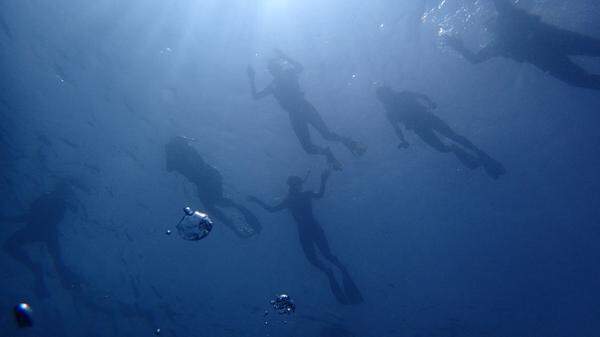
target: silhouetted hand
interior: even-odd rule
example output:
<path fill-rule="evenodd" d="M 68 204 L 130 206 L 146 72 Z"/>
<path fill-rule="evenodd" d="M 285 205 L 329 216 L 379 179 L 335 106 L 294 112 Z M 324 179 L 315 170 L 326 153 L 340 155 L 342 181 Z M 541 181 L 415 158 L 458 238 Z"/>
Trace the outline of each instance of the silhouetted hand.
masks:
<path fill-rule="evenodd" d="M 248 66 L 246 70 L 249 78 L 252 80 L 254 80 L 255 76 L 255 72 L 252 66 Z"/>
<path fill-rule="evenodd" d="M 398 146 L 399 149 L 405 149 L 409 147 L 409 143 L 405 141 L 402 141 Z"/>

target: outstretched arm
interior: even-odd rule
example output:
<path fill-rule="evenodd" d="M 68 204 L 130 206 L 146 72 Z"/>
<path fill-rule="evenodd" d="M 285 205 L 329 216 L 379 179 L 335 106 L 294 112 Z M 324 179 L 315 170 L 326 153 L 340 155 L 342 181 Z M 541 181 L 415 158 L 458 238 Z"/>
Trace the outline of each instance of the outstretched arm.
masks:
<path fill-rule="evenodd" d="M 492 44 L 489 45 L 480 50 L 479 52 L 475 53 L 471 51 L 466 48 L 461 40 L 455 37 L 449 36 L 444 36 L 445 43 L 464 57 L 468 61 L 473 64 L 481 63 L 493 57 L 498 56 L 497 48 Z"/>
<path fill-rule="evenodd" d="M 290 63 L 293 67 L 295 72 L 297 73 L 301 73 L 303 70 L 303 66 L 298 62 L 291 58 L 285 54 L 280 50 L 278 49 L 276 49 L 274 50 L 278 57 Z"/>
<path fill-rule="evenodd" d="M 320 187 L 318 192 L 312 192 L 312 197 L 318 199 L 323 197 L 325 192 L 326 184 L 328 180 L 330 175 L 330 171 L 329 170 L 325 170 L 321 175 L 321 180 Z"/>
<path fill-rule="evenodd" d="M 260 206 L 269 212 L 273 213 L 287 208 L 287 199 L 283 201 L 277 205 L 273 206 L 267 204 L 261 200 L 256 197 L 252 196 L 248 196 L 247 199 L 250 202 L 252 202 Z"/>
<path fill-rule="evenodd" d="M 250 66 L 248 66 L 247 69 L 247 73 L 249 78 L 252 96 L 255 100 L 261 99 L 265 97 L 270 95 L 272 93 L 271 89 L 270 85 L 264 89 L 260 91 L 257 91 L 255 81 L 255 73 L 254 69 Z"/>

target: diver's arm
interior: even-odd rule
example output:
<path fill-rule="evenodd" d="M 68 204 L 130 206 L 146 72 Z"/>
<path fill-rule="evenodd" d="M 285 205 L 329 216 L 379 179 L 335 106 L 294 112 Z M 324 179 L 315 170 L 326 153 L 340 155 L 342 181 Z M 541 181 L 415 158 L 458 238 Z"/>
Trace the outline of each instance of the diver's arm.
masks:
<path fill-rule="evenodd" d="M 475 53 L 466 48 L 461 40 L 455 37 L 445 36 L 445 43 L 453 49 L 460 54 L 468 61 L 473 64 L 477 64 L 485 61 L 493 57 L 498 55 L 497 51 L 493 44 L 487 46 L 480 50 L 479 52 Z"/>
<path fill-rule="evenodd" d="M 247 71 L 247 73 L 249 78 L 252 96 L 255 100 L 261 99 L 265 97 L 270 95 L 272 93 L 271 88 L 271 86 L 269 86 L 264 89 L 260 91 L 257 91 L 255 81 L 255 73 L 254 69 L 250 66 L 248 66 Z"/>
<path fill-rule="evenodd" d="M 275 49 L 275 53 L 276 53 L 278 57 L 288 62 L 293 66 L 294 70 L 296 73 L 300 73 L 302 72 L 304 68 L 303 68 L 302 64 L 291 58 L 285 54 L 280 50 L 279 49 Z"/>
<path fill-rule="evenodd" d="M 250 196 L 246 199 L 250 202 L 252 202 L 260 206 L 269 212 L 273 213 L 279 211 L 283 210 L 287 208 L 287 199 L 283 201 L 277 205 L 273 206 L 267 204 L 261 200 L 256 197 L 252 196 Z"/>
<path fill-rule="evenodd" d="M 321 175 L 321 182 L 319 191 L 315 193 L 315 192 L 312 193 L 312 197 L 318 199 L 323 197 L 324 195 L 327 181 L 330 175 L 330 171 L 329 170 L 325 170 Z"/>

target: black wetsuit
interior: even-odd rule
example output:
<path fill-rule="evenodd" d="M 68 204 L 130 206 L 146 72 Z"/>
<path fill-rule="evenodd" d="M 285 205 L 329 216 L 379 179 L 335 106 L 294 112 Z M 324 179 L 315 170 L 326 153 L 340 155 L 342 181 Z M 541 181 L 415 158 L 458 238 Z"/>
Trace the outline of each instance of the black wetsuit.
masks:
<path fill-rule="evenodd" d="M 301 65 L 293 61 L 292 67 L 273 74 L 274 78 L 270 85 L 259 93 L 255 93 L 254 78 L 251 83 L 254 98 L 259 99 L 269 95 L 273 95 L 281 107 L 288 112 L 292 127 L 302 147 L 306 153 L 321 155 L 325 156 L 329 164 L 335 169 L 341 169 L 341 165 L 333 155 L 331 151 L 328 147 L 322 147 L 317 145 L 312 142 L 309 130 L 309 124 L 326 140 L 333 142 L 339 142 L 346 146 L 354 155 L 359 156 L 363 154 L 365 150 L 360 144 L 348 137 L 342 136 L 330 130 L 315 107 L 306 99 L 304 94 L 300 87 L 298 76 L 302 69 Z"/>
<path fill-rule="evenodd" d="M 314 106 L 304 97 L 304 93 L 300 90 L 297 74 L 295 71 L 290 70 L 285 72 L 283 76 L 274 79 L 270 88 L 274 96 L 282 108 L 288 112 L 292 127 L 304 150 L 310 154 L 316 154 L 327 153 L 328 149 L 315 145 L 311 140 L 309 130 L 309 125 L 315 128 L 325 140 L 336 142 L 350 142 L 350 140 L 335 133 L 329 129 Z"/>
<path fill-rule="evenodd" d="M 46 193 L 38 198 L 31 204 L 30 209 L 26 215 L 14 217 L 0 217 L 0 221 L 7 222 L 23 222 L 27 225 L 23 228 L 18 230 L 10 236 L 3 246 L 3 251 L 25 266 L 34 274 L 35 282 L 35 292 L 40 297 L 48 297 L 48 292 L 44 280 L 44 273 L 41 265 L 31 259 L 25 246 L 34 243 L 43 243 L 51 257 L 61 284 L 66 289 L 70 289 L 76 285 L 77 279 L 71 271 L 64 263 L 59 242 L 59 233 L 58 226 L 62 221 L 69 207 L 69 199 L 72 192 L 68 187 L 59 187 L 50 193 Z"/>
<path fill-rule="evenodd" d="M 256 216 L 243 206 L 224 196 L 223 189 L 223 178 L 219 171 L 205 162 L 195 149 L 189 145 L 187 141 L 181 138 L 174 138 L 165 146 L 166 152 L 167 172 L 175 171 L 181 174 L 197 187 L 197 195 L 209 215 L 215 219 L 221 222 L 234 231 L 234 233 L 240 237 L 246 238 L 260 233 L 262 227 Z M 233 208 L 241 214 L 250 228 L 239 228 L 219 207 Z"/>
<path fill-rule="evenodd" d="M 542 22 L 540 17 L 526 13 L 503 0 L 494 0 L 498 12 L 498 16 L 489 29 L 493 36 L 493 40 L 476 54 L 465 48 L 460 41 L 451 41 L 450 45 L 472 63 L 479 63 L 494 57 L 506 57 L 516 61 L 533 64 L 541 70 L 568 84 L 579 87 L 600 90 L 600 75 L 591 74 L 571 60 L 570 56 L 587 56 L 596 57 L 600 56 L 600 39 L 595 38 L 567 30 Z"/>
<path fill-rule="evenodd" d="M 505 173 L 505 169 L 488 155 L 477 147 L 469 140 L 453 131 L 443 120 L 433 114 L 430 109 L 436 106 L 428 97 L 422 94 L 407 91 L 395 92 L 390 89 L 381 89 L 378 95 L 386 110 L 387 119 L 394 128 L 399 138 L 405 143 L 400 145 L 407 145 L 399 125 L 403 124 L 406 129 L 412 131 L 430 146 L 440 152 L 447 153 L 451 151 L 464 166 L 473 169 L 483 165 L 488 175 L 495 179 Z M 442 136 L 456 143 L 447 145 L 438 136 Z"/>
<path fill-rule="evenodd" d="M 328 241 L 322 228 L 313 213 L 312 200 L 320 198 L 324 195 L 325 184 L 325 180 L 322 180 L 321 188 L 319 192 L 305 191 L 290 191 L 284 201 L 275 206 L 270 206 L 263 202 L 255 198 L 250 198 L 271 213 L 287 209 L 290 211 L 297 225 L 298 237 L 305 256 L 311 264 L 326 274 L 328 278 L 332 292 L 339 302 L 345 304 L 356 304 L 363 301 L 362 296 L 360 292 L 351 278 L 345 267 L 331 251 Z M 342 277 L 344 290 L 342 290 L 336 280 L 332 270 L 318 258 L 317 251 L 319 251 L 323 257 L 339 269 L 342 273 Z"/>

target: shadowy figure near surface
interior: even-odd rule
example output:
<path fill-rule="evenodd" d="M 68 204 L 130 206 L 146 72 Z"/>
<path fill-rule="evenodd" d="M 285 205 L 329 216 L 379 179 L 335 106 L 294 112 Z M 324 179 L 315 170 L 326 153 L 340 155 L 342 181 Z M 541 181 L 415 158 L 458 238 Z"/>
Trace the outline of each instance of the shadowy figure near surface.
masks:
<path fill-rule="evenodd" d="M 272 82 L 261 91 L 257 91 L 255 83 L 255 73 L 253 68 L 249 66 L 247 70 L 253 98 L 257 100 L 271 95 L 275 97 L 281 107 L 288 112 L 292 128 L 306 153 L 325 156 L 330 167 L 336 170 L 341 170 L 342 165 L 334 156 L 330 148 L 316 145 L 312 142 L 309 130 L 309 124 L 326 140 L 332 142 L 340 142 L 345 146 L 356 156 L 360 156 L 365 153 L 366 148 L 350 138 L 339 135 L 328 128 L 317 110 L 305 97 L 300 87 L 298 76 L 303 70 L 303 66 L 276 49 L 277 57 L 268 61 L 268 69 L 273 78 Z"/>
<path fill-rule="evenodd" d="M 285 199 L 279 205 L 271 206 L 253 196 L 248 197 L 248 200 L 257 204 L 269 212 L 275 212 L 287 209 L 290 211 L 297 224 L 298 235 L 304 254 L 309 262 L 324 273 L 328 278 L 332 292 L 338 301 L 343 304 L 357 304 L 363 301 L 362 295 L 351 278 L 346 268 L 330 250 L 329 243 L 321 226 L 313 214 L 312 200 L 322 198 L 324 194 L 327 181 L 330 173 L 326 171 L 322 174 L 320 188 L 318 192 L 308 191 L 303 191 L 303 187 L 304 179 L 296 176 L 290 176 L 287 181 L 289 192 Z M 339 269 L 342 274 L 343 291 L 336 279 L 333 270 L 317 257 L 317 250 L 321 253 L 322 257 Z"/>
<path fill-rule="evenodd" d="M 18 230 L 8 238 L 3 245 L 3 251 L 31 271 L 34 276 L 34 291 L 39 298 L 47 298 L 49 294 L 44 279 L 44 271 L 40 263 L 32 260 L 28 253 L 27 246 L 34 243 L 43 243 L 54 264 L 57 275 L 64 289 L 70 290 L 79 285 L 79 280 L 64 263 L 59 242 L 59 233 L 58 226 L 62 222 L 67 210 L 75 207 L 71 202 L 75 196 L 71 186 L 65 182 L 59 182 L 52 192 L 42 195 L 33 201 L 27 213 L 19 216 L 0 216 L 0 222 L 25 223 L 25 227 Z"/>
<path fill-rule="evenodd" d="M 260 223 L 255 215 L 243 206 L 224 196 L 223 189 L 223 177 L 217 169 L 207 163 L 189 143 L 188 139 L 181 137 L 174 137 L 165 146 L 166 153 L 167 171 L 170 172 L 175 171 L 181 174 L 197 187 L 197 195 L 209 215 L 229 227 L 238 236 L 242 238 L 247 238 L 259 234 L 262 228 Z M 238 211 L 244 218 L 247 226 L 240 227 L 219 208 L 231 208 Z"/>
<path fill-rule="evenodd" d="M 401 142 L 398 147 L 406 149 L 409 145 L 404 136 L 400 124 L 404 125 L 407 130 L 411 130 L 430 146 L 440 152 L 447 153 L 452 152 L 465 167 L 472 169 L 482 166 L 490 177 L 496 179 L 506 172 L 503 166 L 477 147 L 469 140 L 453 131 L 445 122 L 431 112 L 437 106 L 426 95 L 407 91 L 397 92 L 386 86 L 377 89 L 377 97 L 385 107 L 387 119 L 393 127 Z M 441 140 L 441 136 L 452 142 L 447 144 Z"/>
<path fill-rule="evenodd" d="M 504 57 L 512 59 L 518 62 L 526 62 L 534 65 L 543 71 L 572 86 L 600 90 L 600 75 L 589 73 L 571 60 L 569 56 L 600 56 L 600 39 L 589 37 L 578 33 L 565 30 L 543 22 L 540 17 L 527 13 L 511 4 L 506 0 L 493 0 L 498 13 L 494 20 L 489 21 L 486 28 L 492 33 L 493 37 L 491 42 L 481 50 L 475 53 L 467 49 L 459 38 L 445 35 L 445 42 L 473 64 L 480 63 L 495 57 Z"/>

